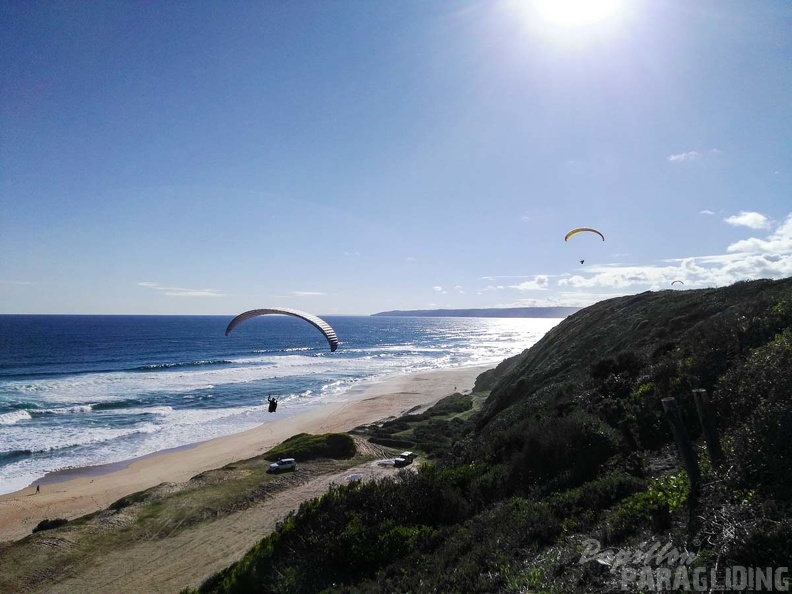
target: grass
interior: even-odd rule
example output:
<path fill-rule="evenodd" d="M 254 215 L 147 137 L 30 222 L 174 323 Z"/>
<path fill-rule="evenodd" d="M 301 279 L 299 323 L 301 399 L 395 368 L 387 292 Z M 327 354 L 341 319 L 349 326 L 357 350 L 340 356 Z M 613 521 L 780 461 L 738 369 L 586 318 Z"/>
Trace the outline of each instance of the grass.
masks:
<path fill-rule="evenodd" d="M 283 475 L 267 475 L 268 461 L 263 455 L 247 460 L 239 461 L 222 468 L 202 473 L 181 485 L 163 484 L 122 498 L 107 509 L 78 518 L 61 527 L 35 533 L 19 541 L 5 545 L 0 550 L 0 592 L 24 591 L 78 572 L 106 552 L 122 550 L 144 540 L 167 538 L 181 531 L 251 507 L 272 494 L 319 475 L 343 470 L 369 459 L 360 455 L 341 460 L 322 459 L 301 464 L 298 473 Z"/>

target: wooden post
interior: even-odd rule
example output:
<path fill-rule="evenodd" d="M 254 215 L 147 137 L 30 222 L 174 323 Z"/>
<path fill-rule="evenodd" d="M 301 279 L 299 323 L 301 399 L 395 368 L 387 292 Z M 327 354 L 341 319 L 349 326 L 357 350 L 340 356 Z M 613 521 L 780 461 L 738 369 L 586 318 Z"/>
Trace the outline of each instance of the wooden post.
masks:
<path fill-rule="evenodd" d="M 697 412 L 700 420 L 711 462 L 716 467 L 720 466 L 724 459 L 714 415 L 710 405 L 707 393 L 705 389 L 694 389 L 693 392 Z"/>
<path fill-rule="evenodd" d="M 621 420 L 618 424 L 618 426 L 621 431 L 625 443 L 627 447 L 630 452 L 636 452 L 639 448 L 636 440 L 631 430 L 629 422 L 625 419 L 626 420 Z"/>
<path fill-rule="evenodd" d="M 675 399 L 671 396 L 662 400 L 663 407 L 679 452 L 688 475 L 693 491 L 699 485 L 700 477 L 698 462 L 687 430 L 677 408 Z"/>

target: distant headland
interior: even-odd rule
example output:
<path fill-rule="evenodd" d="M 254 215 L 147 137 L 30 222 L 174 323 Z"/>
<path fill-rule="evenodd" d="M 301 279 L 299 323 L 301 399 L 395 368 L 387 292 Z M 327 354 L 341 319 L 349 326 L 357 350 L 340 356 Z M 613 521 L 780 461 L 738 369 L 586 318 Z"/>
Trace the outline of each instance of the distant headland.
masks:
<path fill-rule="evenodd" d="M 495 318 L 564 318 L 582 309 L 575 307 L 522 307 L 520 308 L 497 308 L 475 309 L 447 309 L 425 310 L 398 310 L 376 313 L 371 316 L 425 317 L 472 317 Z"/>

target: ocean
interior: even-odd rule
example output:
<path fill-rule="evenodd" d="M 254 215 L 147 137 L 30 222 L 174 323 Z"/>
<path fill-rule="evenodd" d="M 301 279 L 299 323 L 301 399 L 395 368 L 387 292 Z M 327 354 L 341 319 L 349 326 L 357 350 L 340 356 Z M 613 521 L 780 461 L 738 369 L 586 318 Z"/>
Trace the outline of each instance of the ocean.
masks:
<path fill-rule="evenodd" d="M 328 403 L 343 401 L 351 390 L 367 382 L 405 373 L 499 363 L 533 345 L 561 319 L 408 318 L 403 317 L 333 316 L 322 317 L 335 329 L 341 343 L 334 353 L 320 332 L 311 325 L 294 317 L 269 315 L 247 321 L 226 337 L 224 333 L 231 316 L 166 316 L 0 315 L 0 494 L 20 490 L 52 471 L 119 462 L 156 452 L 238 432 Z M 280 397 L 276 414 L 267 413 L 267 396 Z"/>

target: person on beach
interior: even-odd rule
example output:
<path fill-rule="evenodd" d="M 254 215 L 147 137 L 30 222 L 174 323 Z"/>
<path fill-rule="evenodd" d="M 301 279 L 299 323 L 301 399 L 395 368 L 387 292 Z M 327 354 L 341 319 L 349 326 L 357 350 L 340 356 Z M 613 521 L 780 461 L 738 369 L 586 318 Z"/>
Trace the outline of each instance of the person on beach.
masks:
<path fill-rule="evenodd" d="M 276 412 L 277 406 L 277 402 L 278 402 L 277 398 L 273 398 L 271 395 L 268 397 L 269 407 L 269 412 L 272 413 Z"/>
<path fill-rule="evenodd" d="M 36 488 L 36 493 L 39 494 L 40 492 L 40 485 L 37 485 Z"/>

